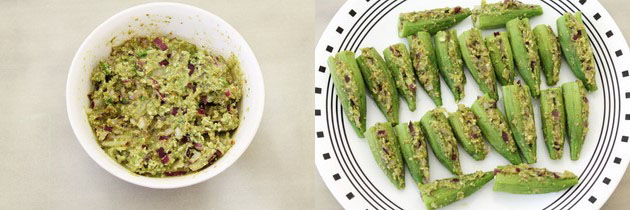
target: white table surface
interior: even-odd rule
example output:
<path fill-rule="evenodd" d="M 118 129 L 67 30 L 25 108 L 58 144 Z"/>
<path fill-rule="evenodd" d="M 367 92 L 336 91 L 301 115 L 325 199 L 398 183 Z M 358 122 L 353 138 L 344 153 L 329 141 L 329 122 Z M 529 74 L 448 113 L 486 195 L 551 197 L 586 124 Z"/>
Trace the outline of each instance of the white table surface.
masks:
<path fill-rule="evenodd" d="M 316 40 L 318 40 L 331 19 L 345 1 L 343 0 L 316 0 L 315 25 L 316 30 L 315 33 Z M 630 40 L 630 17 L 627 12 L 630 7 L 630 1 L 626 0 L 600 0 L 600 1 L 613 17 L 623 33 L 626 40 Z M 611 197 L 603 207 L 602 209 L 630 209 L 630 174 L 627 170 L 624 177 Z M 317 191 L 316 200 L 323 202 L 331 202 L 328 195 L 321 195 L 321 193 L 325 193 L 325 186 L 321 180 L 321 184 L 316 186 Z"/>

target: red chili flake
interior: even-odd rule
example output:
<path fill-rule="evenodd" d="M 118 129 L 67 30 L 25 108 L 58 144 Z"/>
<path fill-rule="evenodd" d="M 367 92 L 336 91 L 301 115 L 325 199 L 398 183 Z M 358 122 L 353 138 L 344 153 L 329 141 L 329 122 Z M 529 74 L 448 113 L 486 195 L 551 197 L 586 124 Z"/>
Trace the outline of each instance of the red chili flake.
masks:
<path fill-rule="evenodd" d="M 169 63 L 168 60 L 164 59 L 166 60 L 162 60 L 159 64 L 162 66 L 166 66 L 170 64 Z"/>
<path fill-rule="evenodd" d="M 581 37 L 582 33 L 581 34 L 581 30 L 578 30 L 576 34 L 573 35 L 572 39 L 575 40 L 576 40 Z"/>
<path fill-rule="evenodd" d="M 193 64 L 189 63 L 188 64 L 187 66 L 190 71 L 189 72 L 189 76 L 190 76 L 194 73 L 195 69 L 195 66 Z"/>
<path fill-rule="evenodd" d="M 162 158 L 166 156 L 166 152 L 165 152 L 163 147 L 161 147 L 157 149 L 156 152 L 157 152 L 159 157 Z"/>
<path fill-rule="evenodd" d="M 113 128 L 109 126 L 105 126 L 104 129 L 105 131 L 112 132 Z"/>
<path fill-rule="evenodd" d="M 386 131 L 384 130 L 379 130 L 377 133 L 378 136 L 382 136 L 386 135 Z"/>
<path fill-rule="evenodd" d="M 178 113 L 178 109 L 180 108 L 176 107 L 173 107 L 171 113 L 172 115 L 176 115 Z"/>
<path fill-rule="evenodd" d="M 456 154 L 452 154 L 451 159 L 454 161 L 458 159 L 456 158 L 458 158 Z"/>
<path fill-rule="evenodd" d="M 415 92 L 416 90 L 416 86 L 414 84 L 410 84 L 409 86 L 410 90 Z"/>
<path fill-rule="evenodd" d="M 161 50 L 165 50 L 169 48 L 164 44 L 160 38 L 155 38 L 153 41 L 153 43 Z"/>
<path fill-rule="evenodd" d="M 387 148 L 383 147 L 382 150 L 386 153 L 384 154 L 389 155 L 389 150 Z"/>
<path fill-rule="evenodd" d="M 159 136 L 159 140 L 166 140 L 170 138 L 170 136 Z"/>
<path fill-rule="evenodd" d="M 198 114 L 203 115 L 205 115 L 205 109 L 201 108 L 200 108 L 198 109 L 197 110 Z"/>
<path fill-rule="evenodd" d="M 555 173 L 552 173 L 555 179 L 556 177 L 556 179 L 560 177 Z"/>
<path fill-rule="evenodd" d="M 559 118 L 559 111 L 556 109 L 555 108 L 552 112 L 552 114 L 556 120 Z"/>
<path fill-rule="evenodd" d="M 498 169 L 494 169 L 493 174 L 496 175 L 501 171 Z"/>
<path fill-rule="evenodd" d="M 507 143 L 509 141 L 509 137 L 507 133 L 508 132 L 503 131 L 505 132 L 502 132 L 502 139 Z"/>
<path fill-rule="evenodd" d="M 226 90 L 225 95 L 226 97 L 230 97 L 231 95 L 231 94 L 230 90 Z"/>
<path fill-rule="evenodd" d="M 474 139 L 478 138 L 478 134 L 476 133 L 472 133 L 471 132 L 470 137 Z"/>
<path fill-rule="evenodd" d="M 460 6 L 456 6 L 454 9 L 454 13 L 457 14 L 461 12 L 462 8 Z"/>
<path fill-rule="evenodd" d="M 494 36 L 496 37 L 500 36 L 500 32 L 494 32 Z"/>
<path fill-rule="evenodd" d="M 408 125 L 410 132 L 411 136 L 414 136 L 415 129 L 412 122 L 410 121 L 408 124 Z"/>
<path fill-rule="evenodd" d="M 203 149 L 203 147 L 201 143 L 194 143 L 194 145 L 195 149 L 199 150 L 199 151 Z"/>
<path fill-rule="evenodd" d="M 457 183 L 460 181 L 458 178 L 454 178 L 453 177 L 452 182 Z"/>
<path fill-rule="evenodd" d="M 588 127 L 588 121 L 585 121 L 584 123 L 584 127 Z"/>
<path fill-rule="evenodd" d="M 515 170 L 518 174 L 520 171 L 520 169 L 519 168 L 515 168 Z"/>
<path fill-rule="evenodd" d="M 164 175 L 167 176 L 179 176 L 184 175 L 188 172 L 184 171 L 176 171 L 172 172 L 164 172 Z"/>
<path fill-rule="evenodd" d="M 90 108 L 94 108 L 94 101 L 90 100 Z"/>
<path fill-rule="evenodd" d="M 344 77 L 346 82 L 350 82 L 350 77 L 347 75 Z"/>
<path fill-rule="evenodd" d="M 231 109 L 231 104 L 227 104 L 226 108 L 228 112 L 231 112 L 232 108 Z"/>
<path fill-rule="evenodd" d="M 164 156 L 161 160 L 161 161 L 163 164 L 167 164 L 168 163 L 170 159 L 168 155 Z"/>

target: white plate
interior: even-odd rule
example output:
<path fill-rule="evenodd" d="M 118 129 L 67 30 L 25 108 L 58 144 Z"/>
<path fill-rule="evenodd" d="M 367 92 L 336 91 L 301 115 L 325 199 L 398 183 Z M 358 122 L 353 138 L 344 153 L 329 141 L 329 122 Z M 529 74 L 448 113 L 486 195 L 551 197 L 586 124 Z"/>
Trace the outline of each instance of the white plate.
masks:
<path fill-rule="evenodd" d="M 562 160 L 550 160 L 543 141 L 538 100 L 534 100 L 538 132 L 538 162 L 532 166 L 548 168 L 555 171 L 569 170 L 579 175 L 579 184 L 561 192 L 536 195 L 516 195 L 492 191 L 493 181 L 469 197 L 449 205 L 445 209 L 467 208 L 492 209 L 599 209 L 610 196 L 624 174 L 630 158 L 628 138 L 630 130 L 621 128 L 630 128 L 630 77 L 628 73 L 630 66 L 630 52 L 621 32 L 607 11 L 596 0 L 530 1 L 523 2 L 542 5 L 544 12 L 542 16 L 531 18 L 532 27 L 539 24 L 549 24 L 556 30 L 556 20 L 564 12 L 582 11 L 589 36 L 592 41 L 598 72 L 597 76 L 598 90 L 587 95 L 590 100 L 589 130 L 579 161 L 570 161 L 567 144 Z M 406 174 L 406 189 L 398 190 L 389 181 L 373 159 L 365 139 L 358 138 L 343 113 L 326 64 L 326 59 L 340 50 L 358 51 L 362 47 L 375 47 L 379 52 L 391 44 L 408 41 L 397 36 L 397 15 L 402 12 L 430 9 L 449 6 L 475 7 L 480 1 L 440 1 L 398 0 L 392 1 L 366 0 L 346 2 L 330 22 L 315 50 L 315 162 L 321 176 L 331 192 L 344 207 L 350 209 L 425 209 L 424 205 L 410 175 Z M 463 173 L 469 173 L 479 170 L 489 171 L 498 165 L 509 163 L 493 149 L 484 161 L 475 161 L 459 147 Z M 417 110 L 411 113 L 402 99 L 400 121 L 417 121 L 427 111 L 436 107 L 422 89 L 418 89 Z M 461 102 L 469 107 L 481 92 L 466 69 L 468 81 L 465 88 L 466 96 Z M 370 97 L 367 99 L 367 126 L 386 121 Z M 434 156 L 430 155 L 430 171 L 432 180 L 450 177 L 450 173 L 440 164 Z M 444 106 L 449 112 L 457 109 L 451 93 L 442 79 L 442 90 Z M 576 80 L 565 61 L 562 67 L 559 84 Z M 454 28 L 460 33 L 472 27 L 472 20 L 468 18 Z M 485 35 L 505 29 L 483 31 Z M 542 89 L 548 88 L 543 82 Z"/>
<path fill-rule="evenodd" d="M 249 145 L 255 135 L 262 116 L 264 103 L 264 85 L 261 71 L 254 54 L 247 43 L 240 34 L 225 21 L 209 12 L 192 6 L 176 3 L 149 3 L 127 9 L 111 17 L 93 31 L 84 41 L 75 55 L 70 68 L 66 89 L 66 101 L 69 120 L 77 139 L 89 156 L 110 173 L 126 181 L 142 186 L 154 188 L 174 188 L 187 186 L 207 180 L 223 171 L 236 161 Z M 112 46 L 116 46 L 135 36 L 145 36 L 150 34 L 176 36 L 199 46 L 206 50 L 226 57 L 233 53 L 238 57 L 245 80 L 243 94 L 243 99 L 240 104 L 240 124 L 238 129 L 234 134 L 235 143 L 227 153 L 211 166 L 199 172 L 183 176 L 164 178 L 155 178 L 138 175 L 130 172 L 107 155 L 97 143 L 87 119 L 86 112 L 89 103 L 87 96 L 91 86 L 89 78 L 93 68 L 97 65 L 98 61 L 107 57 L 111 51 Z"/>

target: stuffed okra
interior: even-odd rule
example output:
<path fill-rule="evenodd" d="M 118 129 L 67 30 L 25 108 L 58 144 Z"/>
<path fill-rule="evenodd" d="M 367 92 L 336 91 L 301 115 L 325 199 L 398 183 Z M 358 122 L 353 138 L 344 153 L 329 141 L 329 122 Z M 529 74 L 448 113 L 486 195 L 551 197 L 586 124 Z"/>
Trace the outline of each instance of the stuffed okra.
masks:
<path fill-rule="evenodd" d="M 486 184 L 493 179 L 493 172 L 485 172 L 477 171 L 477 172 L 456 177 L 433 181 L 428 184 L 420 186 L 421 197 L 428 209 L 434 209 L 443 207 L 452 203 L 463 199 L 469 196 L 481 188 Z"/>
<path fill-rule="evenodd" d="M 557 20 L 557 26 L 560 44 L 564 55 L 574 75 L 581 80 L 588 91 L 593 91 L 597 90 L 597 85 L 595 76 L 596 70 L 594 57 L 592 48 L 591 48 L 589 39 L 586 32 L 585 27 L 582 21 L 582 12 L 576 12 L 575 15 L 569 14 L 570 13 L 565 14 Z"/>
<path fill-rule="evenodd" d="M 473 25 L 478 28 L 483 29 L 492 29 L 504 27 L 507 22 L 515 18 L 527 18 L 542 15 L 543 11 L 542 7 L 538 5 L 524 4 L 516 0 L 509 0 L 501 1 L 497 3 L 487 4 L 485 0 L 482 0 L 480 7 L 473 10 L 472 15 Z"/>
<path fill-rule="evenodd" d="M 403 189 L 405 185 L 405 173 L 402 156 L 396 135 L 390 123 L 378 123 L 368 129 L 365 133 L 369 146 L 374 158 L 379 166 L 394 185 L 399 189 Z"/>
<path fill-rule="evenodd" d="M 477 118 L 474 114 L 471 109 L 461 104 L 458 105 L 458 110 L 454 112 L 449 114 L 448 119 L 456 138 L 461 144 L 465 151 L 469 154 L 476 160 L 483 160 L 486 156 L 489 151 L 489 149 L 484 142 L 481 130 L 477 124 Z"/>
<path fill-rule="evenodd" d="M 561 50 L 559 45 L 558 40 L 550 26 L 542 24 L 535 27 L 533 31 L 536 38 L 543 69 L 547 85 L 552 86 L 558 83 L 561 64 Z"/>
<path fill-rule="evenodd" d="M 510 21 L 506 24 L 514 56 L 518 70 L 523 79 L 529 88 L 534 97 L 538 98 L 540 94 L 540 85 L 541 81 L 540 74 L 541 69 L 540 60 L 538 53 L 538 47 L 529 23 L 529 19 L 515 19 Z"/>
<path fill-rule="evenodd" d="M 588 100 L 586 96 L 586 91 L 580 79 L 578 81 L 562 84 L 562 90 L 566 114 L 567 116 L 567 122 L 569 141 L 571 160 L 578 160 L 580 152 L 588 131 L 588 125 L 589 107 Z"/>
<path fill-rule="evenodd" d="M 460 176 L 462 173 L 459 157 L 457 143 L 451 128 L 444 113 L 444 109 L 438 108 L 427 112 L 422 118 L 421 122 L 424 133 L 426 134 L 430 145 L 437 159 L 452 173 Z"/>
<path fill-rule="evenodd" d="M 481 34 L 481 30 L 474 28 L 462 33 L 458 39 L 463 59 L 465 62 L 468 69 L 481 90 L 484 94 L 488 94 L 495 99 L 498 99 L 497 87 L 495 79 L 495 75 L 489 53 Z"/>
<path fill-rule="evenodd" d="M 402 43 L 392 45 L 385 49 L 383 53 L 388 67 L 390 70 L 395 81 L 396 86 L 399 92 L 407 102 L 408 106 L 411 111 L 415 111 L 416 105 L 416 88 L 415 77 L 409 53 L 406 46 Z"/>
<path fill-rule="evenodd" d="M 565 132 L 566 117 L 563 100 L 562 89 L 558 87 L 559 88 L 551 88 L 541 91 L 540 106 L 542 118 L 543 134 L 550 158 L 554 160 L 562 158 L 563 150 L 565 139 Z"/>
<path fill-rule="evenodd" d="M 359 137 L 363 138 L 363 135 L 366 129 L 366 103 L 364 82 L 353 52 L 349 51 L 342 51 L 333 56 L 329 57 L 328 61 L 328 65 L 331 71 L 331 75 L 340 101 L 348 119 Z"/>
<path fill-rule="evenodd" d="M 460 100 L 465 96 L 464 87 L 466 80 L 463 70 L 463 63 L 457 37 L 457 31 L 453 29 L 451 30 L 437 32 L 434 39 L 436 51 L 440 72 L 447 84 L 447 85 L 453 94 L 456 101 Z"/>
<path fill-rule="evenodd" d="M 402 13 L 399 15 L 398 34 L 402 38 L 415 34 L 420 31 L 425 31 L 431 34 L 435 34 L 436 32 L 448 29 L 470 16 L 471 12 L 469 8 L 462 8 L 458 6 L 453 8 L 441 8 L 414 12 Z"/>
<path fill-rule="evenodd" d="M 495 178 L 493 189 L 494 191 L 505 192 L 515 194 L 540 194 L 560 191 L 568 188 L 578 183 L 578 177 L 574 174 L 568 171 L 561 173 L 552 172 L 542 168 L 534 168 L 522 163 L 521 165 L 515 165 L 501 166 L 494 170 Z"/>
<path fill-rule="evenodd" d="M 485 37 L 487 47 L 491 58 L 495 73 L 495 74 L 501 85 L 505 85 L 512 84 L 514 80 L 515 74 L 513 55 L 507 32 L 495 32 L 491 35 Z"/>
<path fill-rule="evenodd" d="M 415 71 L 420 83 L 431 99 L 432 99 L 436 106 L 442 106 L 441 89 L 439 71 L 437 64 L 436 55 L 431 36 L 428 32 L 419 32 L 408 37 L 410 48 L 410 53 Z"/>
<path fill-rule="evenodd" d="M 473 104 L 471 108 L 473 112 L 478 118 L 477 124 L 478 124 L 483 134 L 493 148 L 500 154 L 513 164 L 518 164 L 522 163 L 518 150 L 513 138 L 512 133 L 505 118 L 498 108 L 497 105 L 497 101 L 485 95 L 479 97 Z"/>
<path fill-rule="evenodd" d="M 372 97 L 381 111 L 386 117 L 389 122 L 394 123 L 398 123 L 399 113 L 399 98 L 395 83 L 389 70 L 383 59 L 373 47 L 361 49 L 361 55 L 357 58 L 357 62 L 360 68 L 363 77 L 370 93 Z"/>
<path fill-rule="evenodd" d="M 517 84 L 511 85 L 503 86 L 502 90 L 503 96 L 503 102 L 508 123 L 510 126 L 514 139 L 526 162 L 530 164 L 537 162 L 536 147 L 537 133 L 535 125 L 534 111 L 529 90 L 527 86 L 517 82 Z"/>
<path fill-rule="evenodd" d="M 396 126 L 395 128 L 402 154 L 407 167 L 414 181 L 419 185 L 428 183 L 430 177 L 429 174 L 429 163 L 427 145 L 424 132 L 422 130 L 420 122 L 411 122 L 407 123 L 402 123 Z"/>

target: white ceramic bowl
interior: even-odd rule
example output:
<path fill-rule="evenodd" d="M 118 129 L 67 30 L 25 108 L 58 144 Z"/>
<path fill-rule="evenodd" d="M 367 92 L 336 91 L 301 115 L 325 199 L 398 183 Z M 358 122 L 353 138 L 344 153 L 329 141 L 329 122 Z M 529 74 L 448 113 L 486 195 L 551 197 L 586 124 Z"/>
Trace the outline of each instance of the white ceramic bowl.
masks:
<path fill-rule="evenodd" d="M 255 135 L 263 113 L 264 97 L 264 88 L 262 75 L 254 53 L 240 34 L 232 27 L 222 19 L 206 11 L 192 6 L 175 3 L 149 3 L 127 9 L 111 17 L 95 29 L 84 41 L 75 55 L 70 68 L 66 89 L 66 99 L 68 116 L 74 132 L 79 142 L 90 157 L 106 170 L 117 177 L 134 184 L 152 188 L 174 188 L 187 186 L 204 181 L 222 172 L 237 160 L 249 145 Z M 203 47 L 213 53 L 228 56 L 232 53 L 237 54 L 245 80 L 243 99 L 240 106 L 241 120 L 240 126 L 234 135 L 235 143 L 231 149 L 221 158 L 211 166 L 199 172 L 184 176 L 164 178 L 153 178 L 134 174 L 108 156 L 99 146 L 88 122 L 86 112 L 89 103 L 87 96 L 90 89 L 90 76 L 93 68 L 97 65 L 98 61 L 107 57 L 111 51 L 111 47 L 118 45 L 132 37 L 152 34 L 158 34 L 178 37 Z"/>

